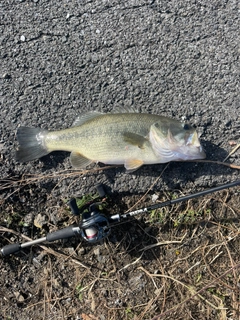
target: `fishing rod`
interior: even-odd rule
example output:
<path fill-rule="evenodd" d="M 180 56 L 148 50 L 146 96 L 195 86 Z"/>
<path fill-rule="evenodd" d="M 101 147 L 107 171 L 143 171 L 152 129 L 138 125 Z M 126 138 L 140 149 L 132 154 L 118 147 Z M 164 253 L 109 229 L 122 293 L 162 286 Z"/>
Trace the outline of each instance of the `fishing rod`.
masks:
<path fill-rule="evenodd" d="M 27 247 L 47 241 L 48 242 L 64 239 L 79 235 L 86 241 L 93 244 L 101 241 L 109 236 L 111 232 L 111 226 L 117 223 L 128 220 L 129 218 L 139 214 L 145 213 L 156 209 L 176 204 L 177 203 L 200 197 L 212 193 L 225 189 L 231 188 L 240 185 L 240 180 L 225 184 L 212 188 L 192 194 L 177 198 L 178 199 L 169 200 L 123 214 L 115 214 L 108 217 L 102 213 L 99 207 L 103 202 L 96 202 L 88 203 L 79 209 L 75 198 L 71 199 L 68 204 L 72 212 L 76 216 L 81 216 L 81 222 L 77 225 L 73 225 L 48 234 L 44 237 L 24 243 L 17 243 L 4 246 L 1 250 L 2 255 L 5 256 L 18 252 Z M 100 198 L 104 198 L 106 194 L 102 184 L 96 186 Z"/>

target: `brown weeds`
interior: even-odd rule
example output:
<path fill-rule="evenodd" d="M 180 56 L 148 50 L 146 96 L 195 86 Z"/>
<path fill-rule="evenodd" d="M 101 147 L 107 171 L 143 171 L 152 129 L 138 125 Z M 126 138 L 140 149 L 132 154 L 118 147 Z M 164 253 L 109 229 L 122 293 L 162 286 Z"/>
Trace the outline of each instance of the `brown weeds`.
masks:
<path fill-rule="evenodd" d="M 153 319 L 172 319 L 225 320 L 236 319 L 240 317 L 239 295 L 240 265 L 239 253 L 240 241 L 239 237 L 240 229 L 239 215 L 240 211 L 239 188 L 236 187 L 228 191 L 224 191 L 159 210 L 134 221 L 115 227 L 113 231 L 117 238 L 113 243 L 109 242 L 91 247 L 84 247 L 84 253 L 77 255 L 79 247 L 73 247 L 71 253 L 65 248 L 59 250 L 57 246 L 40 245 L 45 254 L 39 266 L 35 267 L 18 256 L 11 258 L 19 268 L 22 282 L 25 287 L 28 280 L 27 270 L 34 272 L 35 288 L 28 297 L 22 306 L 22 313 L 25 318 L 30 314 L 40 314 L 39 319 L 75 319 L 80 318 L 88 320 L 117 319 L 136 320 Z M 1 185 L 2 190 L 11 189 L 13 193 L 30 184 L 49 179 L 58 179 L 58 184 L 63 179 L 76 177 L 90 172 L 63 172 L 57 177 L 53 174 L 46 176 L 24 176 L 20 181 L 16 179 L 4 180 Z M 5 290 L 2 295 L 1 307 L 3 314 L 8 315 L 10 303 Z M 9 228 L 0 227 L 4 239 L 5 234 L 13 234 L 26 240 L 31 239 Z M 175 194 L 161 192 L 158 199 L 162 202 Z M 7 270 L 8 260 L 1 260 L 1 268 Z M 143 202 L 142 196 L 137 203 L 137 207 Z M 152 186 L 144 196 L 151 192 Z M 13 287 L 15 279 L 10 282 Z M 5 283 L 1 283 L 2 291 Z M 102 170 L 107 168 L 93 169 Z"/>

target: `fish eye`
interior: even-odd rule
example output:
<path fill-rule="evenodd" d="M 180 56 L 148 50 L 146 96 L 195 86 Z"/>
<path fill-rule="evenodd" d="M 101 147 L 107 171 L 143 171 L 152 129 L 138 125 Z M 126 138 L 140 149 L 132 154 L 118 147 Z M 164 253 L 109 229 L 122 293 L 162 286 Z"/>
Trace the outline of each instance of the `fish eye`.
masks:
<path fill-rule="evenodd" d="M 192 127 L 188 124 L 184 124 L 183 129 L 186 130 L 190 130 L 191 128 Z"/>

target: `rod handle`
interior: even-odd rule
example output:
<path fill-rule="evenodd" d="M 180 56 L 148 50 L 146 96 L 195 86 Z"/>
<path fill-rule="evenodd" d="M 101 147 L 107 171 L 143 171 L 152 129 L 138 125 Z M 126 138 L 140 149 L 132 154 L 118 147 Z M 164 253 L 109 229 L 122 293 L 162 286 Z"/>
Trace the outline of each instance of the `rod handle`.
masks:
<path fill-rule="evenodd" d="M 46 239 L 46 241 L 52 242 L 53 241 L 63 239 L 69 238 L 74 236 L 80 232 L 79 229 L 79 227 L 70 226 L 65 228 L 54 232 L 47 234 Z"/>
<path fill-rule="evenodd" d="M 14 243 L 16 244 L 12 244 L 4 246 L 1 250 L 2 255 L 5 256 L 9 255 L 13 253 L 15 253 L 21 250 L 21 244 L 19 243 Z"/>

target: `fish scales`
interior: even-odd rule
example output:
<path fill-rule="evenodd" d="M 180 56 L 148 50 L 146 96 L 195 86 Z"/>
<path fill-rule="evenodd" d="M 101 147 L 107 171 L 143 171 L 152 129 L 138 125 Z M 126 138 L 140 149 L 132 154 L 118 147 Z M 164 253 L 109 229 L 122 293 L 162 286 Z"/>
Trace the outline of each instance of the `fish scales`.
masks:
<path fill-rule="evenodd" d="M 93 161 L 109 164 L 124 164 L 128 171 L 135 170 L 143 164 L 162 163 L 174 160 L 185 160 L 194 158 L 204 158 L 205 154 L 201 146 L 195 129 L 176 120 L 161 116 L 142 113 L 113 113 L 103 114 L 91 112 L 81 115 L 75 122 L 73 127 L 55 132 L 31 128 L 32 132 L 28 131 L 30 128 L 20 128 L 17 135 L 20 146 L 17 152 L 17 159 L 20 161 L 28 161 L 42 156 L 52 151 L 56 150 L 71 151 L 71 163 L 76 167 L 84 167 Z M 34 147 L 34 139 L 38 141 Z M 33 148 L 32 157 L 30 148 Z"/>
<path fill-rule="evenodd" d="M 49 132 L 46 138 L 45 143 L 48 148 L 52 149 L 60 146 L 71 149 L 65 151 L 79 151 L 89 149 L 90 146 L 96 150 L 104 146 L 110 142 L 112 147 L 118 151 L 124 142 L 122 136 L 124 132 L 134 132 L 140 135 L 146 136 L 149 132 L 150 125 L 158 120 L 158 117 L 145 117 L 140 114 L 142 118 L 140 118 L 134 114 L 123 115 L 113 114 L 109 115 L 107 114 L 93 119 L 79 126 L 55 132 Z"/>
<path fill-rule="evenodd" d="M 73 127 L 69 129 L 65 133 L 67 140 L 66 142 L 63 136 L 58 143 L 59 147 L 62 143 L 62 148 L 66 151 L 66 143 L 69 139 L 68 135 L 71 136 L 70 141 L 72 138 L 72 143 L 70 142 L 68 151 L 75 151 L 85 155 L 86 157 L 96 161 L 105 162 L 109 164 L 119 164 L 123 162 L 122 158 L 129 156 L 137 158 L 141 156 L 147 161 L 145 158 L 150 159 L 151 148 L 150 144 L 145 149 L 140 152 L 137 147 L 132 148 L 132 145 L 127 145 L 123 138 L 123 133 L 132 132 L 144 137 L 149 133 L 151 124 L 160 119 L 160 116 L 144 114 L 109 114 L 100 116 L 89 121 L 78 127 Z M 46 140 L 46 146 L 50 149 L 55 138 L 53 134 L 53 140 L 48 144 Z M 151 157 L 155 160 L 156 157 L 152 154 Z M 72 135 L 74 131 L 75 136 Z"/>

